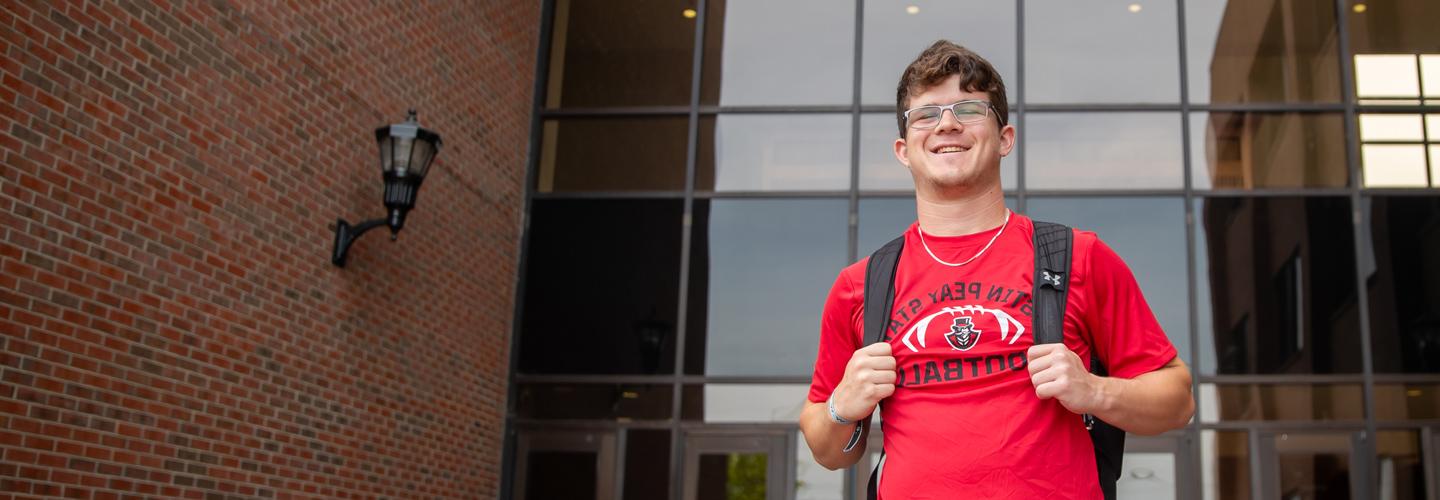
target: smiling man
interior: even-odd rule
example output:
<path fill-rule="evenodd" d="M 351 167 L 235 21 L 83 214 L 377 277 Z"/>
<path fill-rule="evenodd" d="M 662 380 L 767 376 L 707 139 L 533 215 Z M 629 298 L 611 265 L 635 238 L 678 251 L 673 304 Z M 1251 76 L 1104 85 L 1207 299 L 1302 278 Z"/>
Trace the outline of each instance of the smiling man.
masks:
<path fill-rule="evenodd" d="M 883 341 L 863 346 L 865 259 L 842 270 L 827 297 L 812 385 L 799 423 L 816 461 L 831 470 L 852 465 L 864 454 L 864 444 L 845 450 L 858 420 L 865 435 L 875 408 L 882 407 L 887 455 L 878 494 L 881 498 L 1102 499 L 1092 444 L 1081 416 L 1088 413 L 1131 433 L 1154 434 L 1185 426 L 1193 412 L 1190 375 L 1148 307 L 1128 266 L 1092 232 L 1075 230 L 1062 343 L 1035 345 L 1029 293 L 1034 283 L 1034 223 L 1004 207 L 999 162 L 1015 148 L 1015 127 L 1008 124 L 1005 85 L 989 61 L 949 41 L 938 41 L 905 69 L 897 90 L 898 139 L 894 143 L 895 157 L 914 177 L 918 219 L 906 231 L 894 282 L 895 298 Z M 1107 366 L 1110 376 L 1092 375 L 1086 361 L 1094 357 Z"/>

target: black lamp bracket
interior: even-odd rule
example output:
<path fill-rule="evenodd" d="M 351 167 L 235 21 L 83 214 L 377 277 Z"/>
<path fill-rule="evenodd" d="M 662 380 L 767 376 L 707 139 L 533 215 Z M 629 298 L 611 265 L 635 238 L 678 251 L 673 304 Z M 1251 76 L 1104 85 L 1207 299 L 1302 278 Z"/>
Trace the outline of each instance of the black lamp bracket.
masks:
<path fill-rule="evenodd" d="M 338 219 L 335 228 L 335 239 L 332 262 L 335 266 L 344 268 L 348 250 L 357 238 L 371 229 L 382 226 L 388 226 L 389 218 L 382 218 L 365 221 L 353 226 L 343 219 Z M 397 235 L 392 233 L 391 241 L 396 239 Z"/>

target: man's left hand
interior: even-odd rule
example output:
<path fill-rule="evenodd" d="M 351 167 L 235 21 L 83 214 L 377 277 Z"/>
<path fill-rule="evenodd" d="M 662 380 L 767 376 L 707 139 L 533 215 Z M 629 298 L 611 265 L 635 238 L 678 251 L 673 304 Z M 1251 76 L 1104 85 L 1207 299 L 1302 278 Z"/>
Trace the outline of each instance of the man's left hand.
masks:
<path fill-rule="evenodd" d="M 1056 398 L 1068 410 L 1076 414 L 1095 413 L 1101 409 L 1105 402 L 1104 380 L 1088 371 L 1080 358 L 1062 343 L 1034 345 L 1028 351 L 1028 371 L 1037 396 L 1042 399 Z"/>

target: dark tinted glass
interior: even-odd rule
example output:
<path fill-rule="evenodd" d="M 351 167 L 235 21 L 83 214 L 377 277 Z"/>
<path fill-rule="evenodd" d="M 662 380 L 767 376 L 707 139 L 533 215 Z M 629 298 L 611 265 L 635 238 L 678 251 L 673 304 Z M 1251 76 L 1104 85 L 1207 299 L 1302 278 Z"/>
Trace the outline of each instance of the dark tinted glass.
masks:
<path fill-rule="evenodd" d="M 1344 384 L 1202 384 L 1200 393 L 1203 404 L 1214 406 L 1205 410 L 1204 422 L 1209 423 L 1220 421 L 1312 421 L 1359 420 L 1364 418 L 1363 411 L 1362 386 L 1357 383 Z"/>
<path fill-rule="evenodd" d="M 1407 420 L 1433 420 L 1440 419 L 1440 383 L 1411 383 L 1376 384 L 1374 390 L 1376 420 L 1400 421 Z"/>
<path fill-rule="evenodd" d="M 848 201 L 843 199 L 718 199 L 695 201 L 686 348 L 686 372 L 711 375 L 778 376 L 809 376 L 813 365 L 819 335 L 818 326 L 826 295 L 846 260 L 848 236 Z"/>
<path fill-rule="evenodd" d="M 521 383 L 518 389 L 516 411 L 517 415 L 524 418 L 545 419 L 659 420 L 669 418 L 672 409 L 673 389 L 670 385 L 534 383 Z"/>
<path fill-rule="evenodd" d="M 1225 431 L 1203 430 L 1201 436 L 1202 469 L 1214 470 L 1214 479 L 1201 481 L 1204 487 L 1204 497 L 1232 500 L 1247 500 L 1251 499 L 1250 450 L 1247 433 L 1243 431 Z"/>
<path fill-rule="evenodd" d="M 678 300 L 682 202 L 678 200 L 535 200 L 532 207 L 520 336 L 520 373 L 652 374 L 673 372 Z"/>
<path fill-rule="evenodd" d="M 1365 254 L 1364 266 L 1368 291 L 1374 370 L 1380 373 L 1440 373 L 1440 258 L 1440 196 L 1379 196 L 1366 198 L 1363 233 L 1369 238 L 1364 242 Z"/>
<path fill-rule="evenodd" d="M 1245 113 L 1214 112 L 1191 114 L 1191 136 L 1192 180 L 1194 189 L 1253 189 L 1264 188 L 1343 187 L 1348 184 L 1344 128 L 1342 115 L 1330 113 Z"/>
<path fill-rule="evenodd" d="M 597 472 L 597 453 L 580 451 L 536 451 L 529 453 L 528 458 L 525 497 L 529 500 L 547 500 L 561 498 L 583 499 L 596 498 Z"/>
<path fill-rule="evenodd" d="M 614 118 L 579 118 L 546 121 L 536 181 L 537 192 L 612 191 L 666 190 L 679 191 L 684 189 L 688 123 L 686 117 L 639 118 L 618 117 Z"/>
<path fill-rule="evenodd" d="M 668 497 L 670 474 L 658 471 L 669 471 L 671 434 L 669 429 L 631 429 L 626 432 L 625 455 L 624 500 L 648 500 Z"/>
<path fill-rule="evenodd" d="M 1200 103 L 1285 102 L 1339 102 L 1341 95 L 1335 4 L 1330 0 L 1300 0 L 1287 3 L 1219 0 L 1186 0 L 1187 50 L 1190 101 Z"/>
<path fill-rule="evenodd" d="M 1408 430 L 1377 431 L 1376 447 L 1377 457 L 1382 466 L 1379 471 L 1379 485 L 1382 490 L 1372 493 L 1371 498 L 1382 498 L 1400 500 L 1423 500 L 1427 498 L 1426 487 L 1426 466 L 1420 432 Z"/>
<path fill-rule="evenodd" d="M 1288 432 L 1268 437 L 1262 448 L 1273 448 L 1278 464 L 1276 482 L 1279 489 L 1270 491 L 1272 498 L 1289 498 L 1303 500 L 1353 499 L 1351 488 L 1351 456 L 1354 451 L 1349 433 L 1304 433 Z"/>
<path fill-rule="evenodd" d="M 1214 197 L 1196 200 L 1196 237 L 1197 315 L 1201 374 L 1254 374 L 1359 373 L 1361 369 L 1353 239 L 1349 198 L 1339 197 L 1294 197 L 1248 198 Z"/>
<path fill-rule="evenodd" d="M 1066 224 L 1079 229 L 1093 231 L 1124 260 L 1134 275 L 1148 303 L 1182 360 L 1191 362 L 1189 335 L 1189 316 L 1184 225 L 1184 203 L 1179 198 L 1157 197 L 1110 198 L 1046 198 L 1030 198 L 1027 202 L 1027 214 L 1036 219 Z"/>
<path fill-rule="evenodd" d="M 554 19 L 546 96 L 547 107 L 641 106 L 646 105 L 687 105 L 690 101 L 695 19 L 682 16 L 685 4 L 661 0 L 636 0 L 621 2 L 585 0 L 557 0 L 554 5 Z"/>
<path fill-rule="evenodd" d="M 702 104 L 719 104 L 725 106 L 754 105 L 804 105 L 849 104 L 852 99 L 854 55 L 855 9 L 852 1 L 820 0 L 789 0 L 782 2 L 767 0 L 708 0 L 707 5 L 704 66 L 701 92 Z"/>

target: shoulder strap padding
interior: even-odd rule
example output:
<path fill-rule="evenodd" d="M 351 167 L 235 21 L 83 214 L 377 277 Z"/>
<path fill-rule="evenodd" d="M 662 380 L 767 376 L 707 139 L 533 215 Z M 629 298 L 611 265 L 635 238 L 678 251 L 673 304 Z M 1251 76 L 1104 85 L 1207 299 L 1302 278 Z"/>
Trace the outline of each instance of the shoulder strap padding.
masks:
<path fill-rule="evenodd" d="M 905 238 L 903 235 L 892 240 L 872 254 L 867 264 L 863 306 L 864 332 L 862 347 L 876 343 L 889 337 L 884 334 L 894 301 L 894 277 Z"/>

